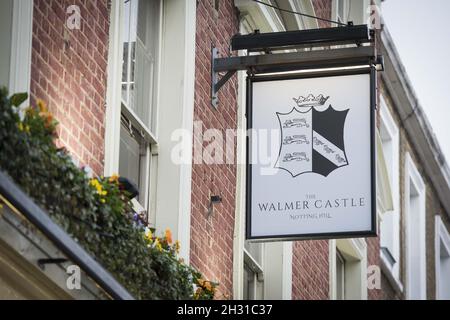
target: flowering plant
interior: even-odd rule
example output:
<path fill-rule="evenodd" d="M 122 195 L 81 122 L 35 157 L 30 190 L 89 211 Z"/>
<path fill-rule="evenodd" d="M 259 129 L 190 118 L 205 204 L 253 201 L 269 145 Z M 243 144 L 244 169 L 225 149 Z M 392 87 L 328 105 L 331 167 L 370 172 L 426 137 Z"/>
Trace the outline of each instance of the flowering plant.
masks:
<path fill-rule="evenodd" d="M 22 189 L 26 193 L 40 206 L 45 209 L 51 218 L 55 221 L 121 282 L 133 296 L 139 299 L 213 299 L 216 284 L 206 282 L 198 271 L 183 262 L 178 256 L 180 245 L 178 241 L 173 242 L 171 231 L 166 229 L 163 236 L 157 238 L 155 230 L 142 223 L 137 223 L 128 194 L 121 185 L 117 175 L 108 178 L 102 177 L 90 179 L 85 172 L 77 167 L 66 150 L 55 145 L 53 141 L 56 136 L 57 123 L 43 102 L 37 101 L 37 107 L 23 108 L 19 107 L 27 98 L 27 94 L 20 94 L 8 97 L 6 89 L 0 89 L 0 169 L 9 174 Z"/>

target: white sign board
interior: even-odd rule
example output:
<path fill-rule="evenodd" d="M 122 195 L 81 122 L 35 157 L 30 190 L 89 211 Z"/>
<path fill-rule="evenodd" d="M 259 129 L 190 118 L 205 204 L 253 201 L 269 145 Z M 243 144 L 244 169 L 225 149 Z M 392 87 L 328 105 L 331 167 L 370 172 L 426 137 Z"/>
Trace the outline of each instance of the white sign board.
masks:
<path fill-rule="evenodd" d="M 250 78 L 249 85 L 247 115 L 249 133 L 247 175 L 247 239 L 303 239 L 376 236 L 375 202 L 374 131 L 373 72 L 347 75 L 332 75 L 309 78 Z"/>

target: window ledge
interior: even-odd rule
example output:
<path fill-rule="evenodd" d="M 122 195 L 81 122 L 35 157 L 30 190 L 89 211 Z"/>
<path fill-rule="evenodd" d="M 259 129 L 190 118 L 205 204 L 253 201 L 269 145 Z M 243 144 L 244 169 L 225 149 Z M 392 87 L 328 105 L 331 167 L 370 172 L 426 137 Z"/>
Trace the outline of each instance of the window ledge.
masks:
<path fill-rule="evenodd" d="M 380 251 L 380 263 L 381 269 L 383 273 L 384 274 L 396 293 L 402 296 L 404 292 L 404 288 L 401 282 L 398 278 L 398 277 L 393 274 L 392 269 L 389 265 L 389 263 L 383 252 Z"/>
<path fill-rule="evenodd" d="M 256 261 L 246 249 L 244 249 L 244 261 L 252 271 L 260 275 L 264 274 L 263 273 L 263 269 L 261 265 Z"/>

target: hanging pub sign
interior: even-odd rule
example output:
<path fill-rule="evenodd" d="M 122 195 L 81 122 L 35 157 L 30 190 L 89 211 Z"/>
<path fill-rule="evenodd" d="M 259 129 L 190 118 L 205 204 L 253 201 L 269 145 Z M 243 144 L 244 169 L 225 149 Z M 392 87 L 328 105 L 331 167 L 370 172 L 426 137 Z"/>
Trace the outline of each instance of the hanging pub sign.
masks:
<path fill-rule="evenodd" d="M 248 78 L 247 101 L 247 123 L 249 131 L 247 150 L 247 239 L 307 239 L 376 236 L 374 122 L 375 98 L 375 69 L 369 69 L 311 75 L 253 76 Z"/>

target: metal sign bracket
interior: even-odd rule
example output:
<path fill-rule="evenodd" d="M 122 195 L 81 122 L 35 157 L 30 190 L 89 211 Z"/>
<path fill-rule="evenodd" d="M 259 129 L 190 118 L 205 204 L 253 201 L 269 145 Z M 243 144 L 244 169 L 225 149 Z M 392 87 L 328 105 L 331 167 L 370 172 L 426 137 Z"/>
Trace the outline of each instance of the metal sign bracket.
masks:
<path fill-rule="evenodd" d="M 231 77 L 239 70 L 246 70 L 254 74 L 288 72 L 304 70 L 331 68 L 342 68 L 356 66 L 376 66 L 377 70 L 384 70 L 383 58 L 377 54 L 375 42 L 376 37 L 374 31 L 369 29 L 366 25 L 335 28 L 328 28 L 268 33 L 257 33 L 245 35 L 236 34 L 231 40 L 231 50 L 247 50 L 248 54 L 253 51 L 253 55 L 236 56 L 219 58 L 218 49 L 213 46 L 211 50 L 211 103 L 214 108 L 218 108 L 218 92 Z M 281 53 L 274 53 L 274 51 L 281 51 Z M 356 45 L 351 48 L 351 44 Z"/>
<path fill-rule="evenodd" d="M 212 46 L 211 55 L 211 103 L 214 108 L 217 108 L 218 104 L 218 92 L 222 87 L 236 72 L 236 70 L 228 70 L 219 80 L 220 72 L 216 71 L 215 64 L 218 57 L 218 49 Z"/>

